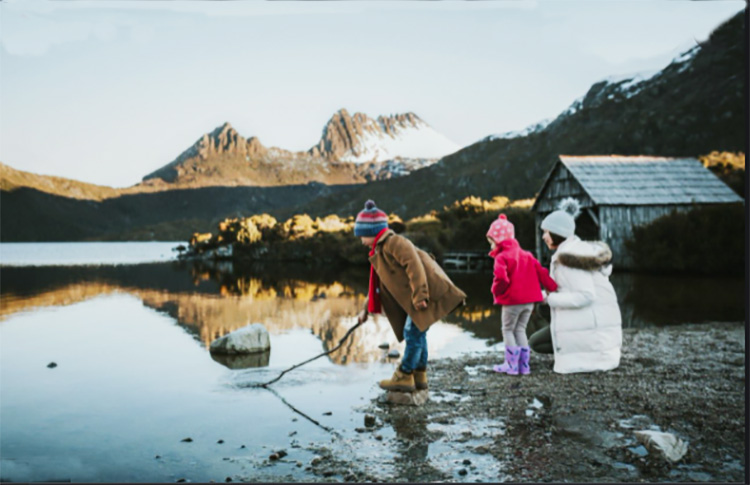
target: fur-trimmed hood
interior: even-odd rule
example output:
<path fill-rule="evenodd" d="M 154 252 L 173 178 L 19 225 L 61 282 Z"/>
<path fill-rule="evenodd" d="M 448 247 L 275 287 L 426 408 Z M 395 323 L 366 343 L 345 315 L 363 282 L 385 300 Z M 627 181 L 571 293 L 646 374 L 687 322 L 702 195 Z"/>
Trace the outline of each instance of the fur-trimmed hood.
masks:
<path fill-rule="evenodd" d="M 601 241 L 583 241 L 576 236 L 572 236 L 564 241 L 559 247 L 555 255 L 556 261 L 562 265 L 572 268 L 593 271 L 599 270 L 610 265 L 612 258 L 612 254 L 611 250 L 607 244 Z"/>

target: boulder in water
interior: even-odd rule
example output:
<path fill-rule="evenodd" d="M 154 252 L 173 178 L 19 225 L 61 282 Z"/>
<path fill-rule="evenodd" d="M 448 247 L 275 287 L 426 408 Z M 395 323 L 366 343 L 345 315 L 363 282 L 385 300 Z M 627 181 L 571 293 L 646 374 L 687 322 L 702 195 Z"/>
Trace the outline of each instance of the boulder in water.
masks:
<path fill-rule="evenodd" d="M 428 390 L 418 390 L 413 392 L 388 391 L 386 394 L 386 401 L 393 404 L 421 406 L 428 400 L 429 394 Z"/>
<path fill-rule="evenodd" d="M 250 354 L 268 351 L 270 348 L 270 338 L 267 330 L 261 323 L 253 323 L 214 340 L 210 345 L 210 353 L 234 355 L 241 354 Z"/>

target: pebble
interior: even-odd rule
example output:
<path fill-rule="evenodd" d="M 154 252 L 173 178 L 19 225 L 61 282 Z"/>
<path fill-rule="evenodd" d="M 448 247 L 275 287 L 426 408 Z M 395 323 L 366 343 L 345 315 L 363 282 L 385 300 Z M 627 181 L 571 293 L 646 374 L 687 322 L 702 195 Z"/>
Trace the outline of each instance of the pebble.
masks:
<path fill-rule="evenodd" d="M 226 477 L 225 482 L 232 482 L 232 478 L 230 477 Z"/>
<path fill-rule="evenodd" d="M 57 364 L 54 362 L 52 362 L 47 365 L 47 368 L 53 368 L 57 367 Z"/>
<path fill-rule="evenodd" d="M 382 435 L 375 435 L 374 438 L 379 441 L 382 441 L 383 439 Z"/>
<path fill-rule="evenodd" d="M 377 346 L 381 349 L 389 349 L 390 347 L 389 343 L 388 342 L 384 342 Z"/>
<path fill-rule="evenodd" d="M 468 474 L 468 472 L 467 470 L 462 468 L 458 472 L 459 475 L 464 476 Z"/>
<path fill-rule="evenodd" d="M 309 465 L 316 466 L 322 462 L 322 457 L 318 456 L 316 456 L 312 458 Z"/>
<path fill-rule="evenodd" d="M 324 412 L 323 415 L 326 416 L 331 416 L 332 414 L 332 412 L 328 411 L 329 412 Z"/>
<path fill-rule="evenodd" d="M 181 442 L 193 442 L 192 438 L 188 437 L 183 439 L 182 438 Z"/>
<path fill-rule="evenodd" d="M 223 444 L 224 442 L 225 441 L 221 439 L 217 441 L 217 444 Z"/>
<path fill-rule="evenodd" d="M 374 416 L 370 415 L 365 415 L 364 420 L 364 425 L 367 427 L 374 427 L 376 423 L 376 419 Z"/>
<path fill-rule="evenodd" d="M 400 353 L 397 349 L 393 349 L 389 351 L 387 355 L 390 358 L 396 358 L 400 357 Z"/>
<path fill-rule="evenodd" d="M 274 461 L 278 460 L 280 457 L 278 453 L 273 453 L 269 456 L 269 460 Z"/>
<path fill-rule="evenodd" d="M 464 459 L 463 461 L 463 465 L 471 465 L 472 462 L 468 459 Z"/>
<path fill-rule="evenodd" d="M 155 458 L 155 459 L 159 459 L 162 457 L 160 455 L 156 455 Z"/>
<path fill-rule="evenodd" d="M 185 478 L 181 478 L 176 480 L 176 483 L 182 483 L 186 482 L 186 479 Z"/>
<path fill-rule="evenodd" d="M 245 449 L 246 447 L 244 444 L 240 446 L 240 449 Z"/>

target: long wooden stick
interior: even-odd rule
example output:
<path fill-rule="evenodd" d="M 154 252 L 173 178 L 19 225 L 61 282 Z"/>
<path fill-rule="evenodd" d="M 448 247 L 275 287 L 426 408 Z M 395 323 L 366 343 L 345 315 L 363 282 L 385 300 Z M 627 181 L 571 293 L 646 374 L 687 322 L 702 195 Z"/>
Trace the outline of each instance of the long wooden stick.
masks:
<path fill-rule="evenodd" d="M 281 379 L 285 374 L 299 367 L 319 358 L 330 354 L 339 349 L 354 330 L 365 322 L 358 322 L 357 324 L 350 328 L 344 336 L 340 340 L 338 345 L 332 349 L 291 367 L 285 370 L 272 380 L 264 383 L 251 384 L 249 387 L 259 387 L 268 388 L 269 385 L 274 383 Z"/>

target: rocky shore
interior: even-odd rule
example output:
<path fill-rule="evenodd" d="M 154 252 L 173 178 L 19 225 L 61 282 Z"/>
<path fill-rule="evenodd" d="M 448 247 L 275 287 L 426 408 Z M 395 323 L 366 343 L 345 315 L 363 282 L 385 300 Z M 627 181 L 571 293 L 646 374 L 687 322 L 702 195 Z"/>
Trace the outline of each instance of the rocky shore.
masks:
<path fill-rule="evenodd" d="M 361 411 L 368 427 L 361 424 L 352 438 L 332 437 L 332 441 L 307 448 L 318 455 L 303 467 L 316 481 L 389 482 L 463 481 L 480 482 L 618 482 L 745 481 L 745 330 L 743 322 L 625 330 L 621 367 L 606 373 L 558 375 L 552 372 L 552 356 L 533 355 L 531 376 L 499 376 L 490 370 L 500 357 L 489 352 L 430 362 L 430 400 L 421 407 L 391 405 L 381 397 L 362 406 Z M 641 429 L 668 432 L 687 443 L 687 452 L 677 463 L 670 463 L 660 454 L 643 446 L 634 434 Z"/>

